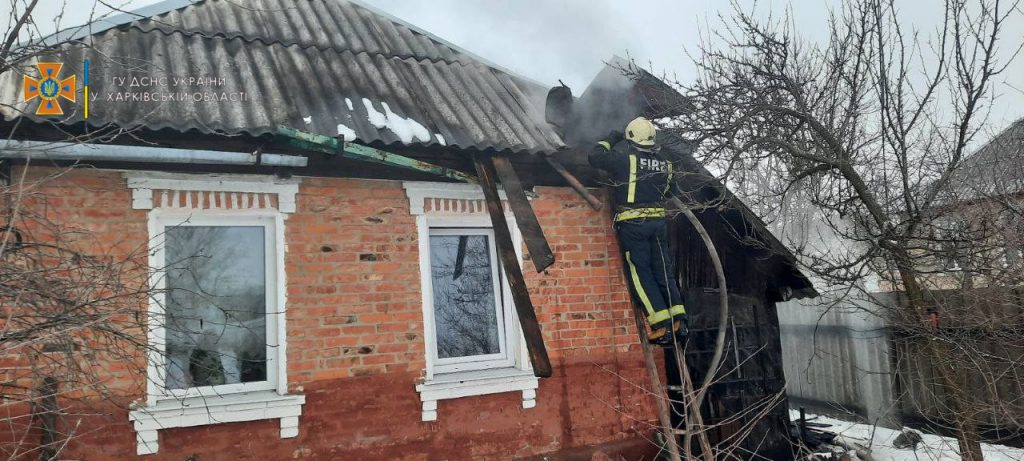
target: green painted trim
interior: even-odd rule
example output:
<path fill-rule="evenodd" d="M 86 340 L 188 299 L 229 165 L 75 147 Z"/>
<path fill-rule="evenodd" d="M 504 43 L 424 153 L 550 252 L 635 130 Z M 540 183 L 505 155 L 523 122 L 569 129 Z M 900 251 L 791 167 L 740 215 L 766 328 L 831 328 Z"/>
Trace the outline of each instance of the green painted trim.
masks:
<path fill-rule="evenodd" d="M 344 157 L 437 175 L 468 183 L 479 183 L 475 177 L 456 170 L 439 166 L 367 146 L 353 143 L 342 143 L 336 138 L 286 127 L 279 127 L 276 132 L 277 137 L 286 144 L 291 146 Z"/>

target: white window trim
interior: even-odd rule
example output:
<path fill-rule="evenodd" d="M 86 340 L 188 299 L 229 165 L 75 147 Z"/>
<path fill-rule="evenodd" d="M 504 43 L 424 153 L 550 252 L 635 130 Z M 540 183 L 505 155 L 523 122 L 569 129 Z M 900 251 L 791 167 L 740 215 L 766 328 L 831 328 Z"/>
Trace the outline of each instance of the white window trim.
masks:
<path fill-rule="evenodd" d="M 225 224 L 262 222 L 273 230 L 273 253 L 274 270 L 272 278 L 276 297 L 276 312 L 268 317 L 268 325 L 275 325 L 277 336 L 267 340 L 274 343 L 274 366 L 267 369 L 268 379 L 263 386 L 230 385 L 190 389 L 186 392 L 168 392 L 162 387 L 165 358 L 162 352 L 165 339 L 160 320 L 164 308 L 156 298 L 151 296 L 148 311 L 150 325 L 148 336 L 150 348 L 147 354 L 147 396 L 145 402 L 135 404 L 129 414 L 129 421 L 133 422 L 136 433 L 138 455 L 155 454 L 159 451 L 158 433 L 160 429 L 279 418 L 281 439 L 298 437 L 298 421 L 305 399 L 304 395 L 288 394 L 286 308 L 287 304 L 285 219 L 295 208 L 294 196 L 298 188 L 298 180 L 285 181 L 258 176 L 232 175 L 202 175 L 147 173 L 127 173 L 128 185 L 133 191 L 133 208 L 149 210 L 148 230 L 151 244 L 157 243 L 150 253 L 151 284 L 158 290 L 164 279 L 158 273 L 163 264 L 162 235 L 166 222 L 191 218 L 194 222 L 216 220 Z M 242 202 L 237 195 L 247 193 L 278 193 L 278 208 L 260 208 L 200 209 L 171 201 L 167 207 L 153 208 L 153 190 L 202 192 L 236 194 L 232 202 L 235 206 Z"/>
<path fill-rule="evenodd" d="M 460 212 L 425 212 L 423 205 L 425 199 L 485 200 L 482 191 L 477 185 L 427 182 L 404 182 L 403 186 L 410 201 L 410 211 L 416 218 L 418 234 L 426 364 L 423 380 L 415 387 L 422 401 L 421 421 L 437 421 L 437 402 L 441 400 L 506 392 L 522 392 L 522 408 L 528 409 L 536 406 L 536 390 L 539 386 L 539 380 L 533 373 L 524 338 L 512 302 L 511 292 L 504 277 L 502 282 L 503 302 L 507 303 L 507 323 L 516 334 L 505 333 L 512 365 L 507 367 L 449 372 L 439 371 L 434 359 L 436 352 L 436 340 L 433 328 L 433 315 L 432 292 L 426 288 L 432 285 L 429 246 L 430 229 L 438 227 L 463 228 L 493 228 L 490 217 L 486 211 Z M 505 215 L 520 264 L 522 264 L 522 238 L 512 214 L 506 211 Z"/>

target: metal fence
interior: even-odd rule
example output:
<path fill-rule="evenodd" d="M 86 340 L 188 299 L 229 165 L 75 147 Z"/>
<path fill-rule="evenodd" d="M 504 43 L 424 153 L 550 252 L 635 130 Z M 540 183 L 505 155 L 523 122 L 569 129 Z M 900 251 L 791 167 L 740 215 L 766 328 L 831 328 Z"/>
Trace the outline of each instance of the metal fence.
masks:
<path fill-rule="evenodd" d="M 930 291 L 926 296 L 929 308 L 939 320 L 930 328 L 957 340 L 945 363 L 937 363 L 926 347 L 934 339 L 929 330 L 905 327 L 915 325 L 914 314 L 904 309 L 886 309 L 888 315 L 912 315 L 892 326 L 885 321 L 887 317 L 865 303 L 848 302 L 842 307 L 825 308 L 812 301 L 780 303 L 778 309 L 788 397 L 792 407 L 806 407 L 813 411 L 838 416 L 852 416 L 888 427 L 898 427 L 902 424 L 917 425 L 946 420 L 950 411 L 956 411 L 940 382 L 938 368 L 968 364 L 963 384 L 968 387 L 972 416 L 988 439 L 1007 440 L 1012 436 L 1022 444 L 1020 421 L 1024 421 L 1024 347 L 1021 334 L 1024 329 L 1024 290 L 1012 288 L 978 288 L 964 291 Z M 887 306 L 903 305 L 898 296 L 881 294 L 880 301 Z"/>
<path fill-rule="evenodd" d="M 823 308 L 813 300 L 778 303 L 778 311 L 788 397 L 792 407 L 806 407 L 811 411 L 849 418 L 851 416 L 887 427 L 898 427 L 898 407 L 893 386 L 891 342 L 884 320 L 866 303 L 851 303 L 844 307 Z"/>

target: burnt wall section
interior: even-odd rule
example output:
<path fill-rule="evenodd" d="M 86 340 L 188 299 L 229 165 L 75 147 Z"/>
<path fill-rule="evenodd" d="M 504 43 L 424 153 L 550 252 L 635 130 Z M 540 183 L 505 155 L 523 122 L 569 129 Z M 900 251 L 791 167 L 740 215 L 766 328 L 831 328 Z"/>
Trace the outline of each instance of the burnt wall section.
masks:
<path fill-rule="evenodd" d="M 789 422 L 778 320 L 775 304 L 756 297 L 729 294 L 729 322 L 727 326 L 726 347 L 719 370 L 702 406 L 702 414 L 705 425 L 710 428 L 709 437 L 712 444 L 724 451 L 731 451 L 735 459 L 766 460 L 780 461 L 793 459 L 792 444 L 788 437 Z M 718 329 L 719 311 L 719 293 L 711 289 L 686 289 L 683 293 L 689 311 L 690 333 L 686 351 L 687 364 L 694 383 L 700 383 L 704 380 L 713 356 Z M 673 424 L 681 429 L 685 427 L 679 415 L 683 414 L 681 393 L 673 392 Z M 675 361 L 666 356 L 666 376 L 669 384 L 679 386 L 681 379 Z"/>
<path fill-rule="evenodd" d="M 748 233 L 741 223 L 732 222 L 724 215 L 716 210 L 694 210 L 714 242 L 725 272 L 729 292 L 764 299 L 774 277 L 772 260 L 768 257 L 770 252 L 753 244 L 746 244 L 742 241 L 751 237 L 742 235 Z M 683 290 L 717 288 L 718 282 L 716 271 L 703 241 L 686 219 L 677 215 L 671 222 L 671 232 L 680 284 Z"/>
<path fill-rule="evenodd" d="M 779 260 L 771 250 L 757 243 L 756 231 L 745 224 L 734 210 L 707 209 L 695 212 L 715 244 L 724 268 L 729 296 L 729 322 L 726 326 L 726 347 L 718 373 L 702 407 L 703 422 L 711 428 L 710 441 L 724 450 L 732 449 L 739 459 L 792 460 L 792 445 L 788 437 L 788 415 L 778 316 L 775 301 L 779 293 L 774 284 L 780 271 Z M 677 215 L 672 221 L 672 241 L 678 276 L 689 315 L 690 332 L 686 352 L 687 364 L 694 383 L 701 383 L 709 369 L 718 332 L 720 311 L 717 275 L 704 242 L 685 218 Z M 674 360 L 666 356 L 666 374 L 669 385 L 679 385 L 681 376 Z M 674 424 L 682 428 L 683 405 L 675 403 Z M 674 402 L 682 402 L 682 395 L 672 395 Z"/>

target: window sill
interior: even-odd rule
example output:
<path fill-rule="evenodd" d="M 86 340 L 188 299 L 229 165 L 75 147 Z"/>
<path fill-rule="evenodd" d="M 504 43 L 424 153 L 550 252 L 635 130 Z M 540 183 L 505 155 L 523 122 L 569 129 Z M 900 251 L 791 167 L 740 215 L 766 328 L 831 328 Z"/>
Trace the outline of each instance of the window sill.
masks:
<path fill-rule="evenodd" d="M 266 391 L 207 397 L 194 397 L 182 399 L 163 400 L 152 406 L 134 408 L 129 414 L 129 420 L 133 422 L 137 437 L 137 455 L 156 454 L 159 448 L 157 431 L 161 429 L 207 425 L 222 423 L 251 421 L 267 419 L 280 419 L 280 438 L 292 438 L 298 436 L 298 418 L 302 412 L 302 406 L 305 402 L 305 395 L 280 395 L 273 391 Z"/>
<path fill-rule="evenodd" d="M 420 394 L 422 405 L 421 421 L 437 421 L 437 401 L 464 397 L 507 392 L 521 391 L 523 396 L 522 405 L 524 409 L 533 408 L 536 404 L 536 390 L 539 384 L 538 378 L 534 376 L 532 370 L 525 370 L 514 368 L 497 369 L 460 372 L 434 375 L 434 379 L 417 384 L 416 389 Z"/>

